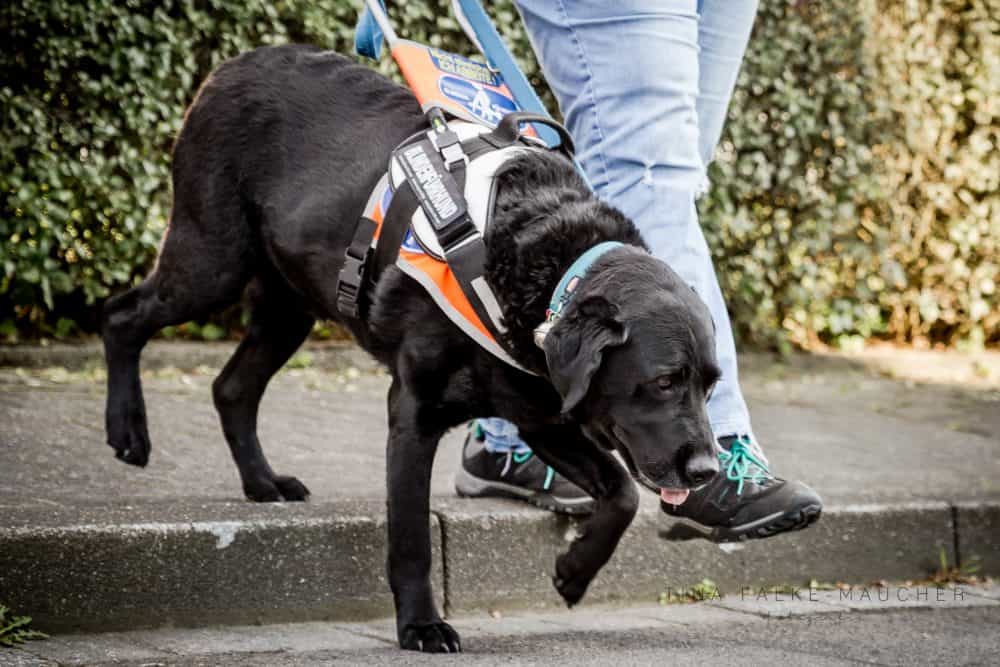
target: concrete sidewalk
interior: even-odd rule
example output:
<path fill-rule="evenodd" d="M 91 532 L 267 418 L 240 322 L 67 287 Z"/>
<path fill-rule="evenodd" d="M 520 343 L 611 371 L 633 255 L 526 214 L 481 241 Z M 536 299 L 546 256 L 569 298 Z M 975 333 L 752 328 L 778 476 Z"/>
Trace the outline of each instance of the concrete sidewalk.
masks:
<path fill-rule="evenodd" d="M 392 604 L 385 578 L 384 482 L 385 394 L 389 379 L 352 347 L 310 349 L 272 383 L 261 410 L 261 441 L 276 471 L 298 476 L 314 493 L 306 505 L 253 505 L 244 501 L 211 401 L 209 385 L 230 346 L 155 343 L 146 351 L 144 377 L 153 451 L 149 467 L 143 471 L 117 462 L 103 440 L 104 384 L 96 347 L 0 348 L 0 360 L 23 366 L 0 368 L 0 600 L 52 628 L 133 628 L 159 625 L 368 618 L 389 613 Z M 823 496 L 828 508 L 820 522 L 805 532 L 738 546 L 666 542 L 661 535 L 671 526 L 651 495 L 618 552 L 589 593 L 590 601 L 653 601 L 665 588 L 686 586 L 708 577 L 728 589 L 757 584 L 921 578 L 934 569 L 943 552 L 950 564 L 978 562 L 985 572 L 1000 572 L 1000 354 L 966 355 L 878 351 L 857 358 L 798 356 L 780 362 L 764 354 L 745 356 L 743 378 L 758 434 L 778 474 L 809 481 Z M 437 589 L 449 613 L 560 604 L 549 580 L 554 558 L 572 536 L 575 522 L 513 503 L 456 499 L 451 486 L 463 434 L 456 430 L 444 439 L 433 481 Z M 52 360 L 76 369 L 48 368 Z"/>
<path fill-rule="evenodd" d="M 658 667 L 664 664 L 953 665 L 995 664 L 1000 606 L 996 587 L 964 586 L 941 589 L 900 586 L 842 591 L 801 591 L 797 600 L 788 594 L 746 592 L 707 602 L 681 605 L 593 606 L 583 610 L 461 616 L 451 621 L 463 638 L 462 656 L 436 656 L 398 651 L 390 623 L 307 623 L 196 629 L 178 629 L 61 636 L 0 652 L 0 664 L 24 667 L 49 667 L 79 665 L 246 665 L 287 666 L 329 664 L 374 665 L 424 664 L 525 665 L 649 665 Z"/>

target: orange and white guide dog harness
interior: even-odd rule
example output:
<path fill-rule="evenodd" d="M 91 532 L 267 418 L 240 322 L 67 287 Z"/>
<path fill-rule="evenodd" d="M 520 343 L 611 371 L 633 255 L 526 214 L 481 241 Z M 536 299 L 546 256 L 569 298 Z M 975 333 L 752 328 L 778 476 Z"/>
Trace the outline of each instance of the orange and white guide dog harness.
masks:
<path fill-rule="evenodd" d="M 566 129 L 547 116 L 520 111 L 501 75 L 482 63 L 415 43 L 396 39 L 392 53 L 429 120 L 430 129 L 409 138 L 393 151 L 388 169 L 370 195 L 351 242 L 338 281 L 338 310 L 349 317 L 363 317 L 366 294 L 386 267 L 393 264 L 419 283 L 452 322 L 484 349 L 506 363 L 527 373 L 497 341 L 505 331 L 500 307 L 483 274 L 486 256 L 483 237 L 492 217 L 495 194 L 495 173 L 510 159 L 531 150 L 554 150 L 538 138 L 535 127 L 557 135 L 560 142 L 556 148 L 572 159 L 572 142 Z"/>
<path fill-rule="evenodd" d="M 446 259 L 444 249 L 422 206 L 417 206 L 410 217 L 410 223 L 400 246 L 396 266 L 421 285 L 450 320 L 479 345 L 503 361 L 522 370 L 526 370 L 516 363 L 497 341 L 492 331 L 504 332 L 499 304 L 483 278 L 472 282 L 472 286 L 483 305 L 493 327 L 488 327 L 472 305 Z M 493 150 L 470 160 L 465 169 L 464 197 L 471 221 L 480 235 L 484 234 L 492 217 L 495 192 L 494 174 L 506 161 L 531 149 L 523 145 L 513 145 Z M 408 178 L 398 159 L 394 155 L 387 173 L 378 183 L 368 199 L 363 215 L 377 224 L 372 248 L 377 244 L 393 196 Z M 489 127 L 454 119 L 447 124 L 462 142 L 491 131 Z"/>

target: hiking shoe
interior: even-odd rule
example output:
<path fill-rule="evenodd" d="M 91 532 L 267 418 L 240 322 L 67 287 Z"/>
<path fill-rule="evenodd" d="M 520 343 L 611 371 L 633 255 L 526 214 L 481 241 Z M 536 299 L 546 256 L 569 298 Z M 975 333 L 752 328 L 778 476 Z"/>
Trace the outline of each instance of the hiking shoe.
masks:
<path fill-rule="evenodd" d="M 747 436 L 731 436 L 719 440 L 721 471 L 713 480 L 700 489 L 692 491 L 680 506 L 661 501 L 661 509 L 667 514 L 682 519 L 663 535 L 667 539 L 682 540 L 702 537 L 717 542 L 729 542 L 765 538 L 781 533 L 803 529 L 819 519 L 823 503 L 815 491 L 800 482 L 783 480 L 770 474 L 766 460 L 756 446 Z"/>
<path fill-rule="evenodd" d="M 530 451 L 495 453 L 486 449 L 484 433 L 478 425 L 471 428 L 463 446 L 462 465 L 455 478 L 455 488 L 460 497 L 500 497 L 524 500 L 542 508 L 565 514 L 577 515 L 593 513 L 594 500 L 577 486 L 558 474 Z"/>

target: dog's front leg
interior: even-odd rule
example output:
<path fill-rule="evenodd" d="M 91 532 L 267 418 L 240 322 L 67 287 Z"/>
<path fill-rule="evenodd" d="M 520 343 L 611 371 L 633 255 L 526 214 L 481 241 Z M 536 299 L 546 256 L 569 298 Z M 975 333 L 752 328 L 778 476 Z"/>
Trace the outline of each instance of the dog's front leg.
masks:
<path fill-rule="evenodd" d="M 553 583 L 569 607 L 575 605 L 583 596 L 591 581 L 610 558 L 638 509 L 638 495 L 635 485 L 625 469 L 606 451 L 600 448 L 585 436 L 577 425 L 563 425 L 531 433 L 523 432 L 522 436 L 540 458 L 568 479 L 582 488 L 596 500 L 596 507 L 592 515 L 582 524 L 580 534 L 572 543 L 567 552 L 557 558 Z"/>
<path fill-rule="evenodd" d="M 459 637 L 453 628 L 442 620 L 435 604 L 431 582 L 431 545 L 429 495 L 434 455 L 443 429 L 420 424 L 419 402 L 396 378 L 389 392 L 388 409 L 390 429 L 387 448 L 388 502 L 388 573 L 396 610 L 397 636 L 401 648 L 429 652 L 457 652 L 461 650 Z"/>

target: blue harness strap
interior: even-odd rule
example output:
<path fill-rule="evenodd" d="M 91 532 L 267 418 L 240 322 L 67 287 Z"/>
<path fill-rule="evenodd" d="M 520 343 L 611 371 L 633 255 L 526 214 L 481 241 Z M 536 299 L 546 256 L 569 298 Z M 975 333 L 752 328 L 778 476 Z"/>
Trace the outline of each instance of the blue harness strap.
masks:
<path fill-rule="evenodd" d="M 357 54 L 378 60 L 380 57 L 383 40 L 383 32 L 369 10 L 365 7 L 359 16 L 355 34 L 355 49 Z M 384 12 L 386 10 L 384 0 L 378 0 Z"/>

